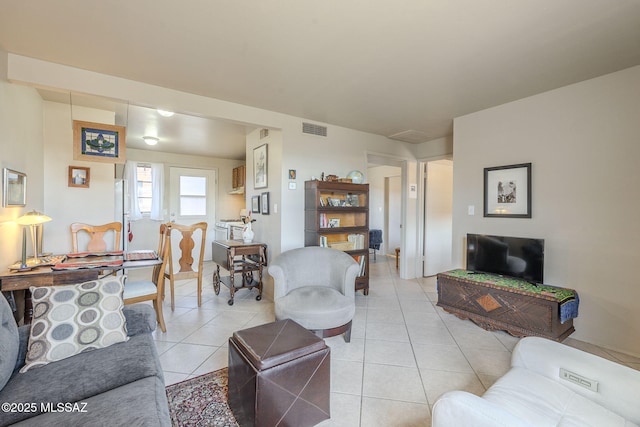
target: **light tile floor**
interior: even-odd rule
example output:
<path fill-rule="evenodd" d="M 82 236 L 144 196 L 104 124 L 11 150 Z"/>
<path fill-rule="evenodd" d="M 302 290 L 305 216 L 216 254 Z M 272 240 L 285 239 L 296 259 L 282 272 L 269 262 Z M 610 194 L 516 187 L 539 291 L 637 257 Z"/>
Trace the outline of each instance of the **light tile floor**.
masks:
<path fill-rule="evenodd" d="M 480 395 L 498 378 L 508 370 L 512 350 L 518 339 L 504 332 L 486 331 L 469 321 L 463 321 L 435 306 L 437 298 L 435 277 L 406 280 L 400 279 L 392 259 L 380 256 L 370 264 L 370 291 L 368 297 L 358 291 L 351 343 L 346 344 L 341 336 L 325 339 L 331 350 L 331 418 L 320 426 L 429 426 L 431 422 L 431 408 L 439 396 L 450 390 L 465 390 Z M 155 331 L 155 338 L 167 385 L 228 366 L 227 340 L 233 331 L 274 321 L 273 303 L 265 299 L 256 302 L 257 291 L 244 289 L 237 291 L 234 306 L 228 306 L 229 290 L 223 286 L 219 296 L 213 292 L 212 275 L 215 265 L 209 261 L 204 268 L 203 304 L 198 309 L 195 279 L 177 282 L 175 310 L 171 311 L 168 293 L 164 305 L 167 332 Z M 569 338 L 565 343 L 640 370 L 640 359 Z M 130 275 L 149 274 L 133 270 Z"/>

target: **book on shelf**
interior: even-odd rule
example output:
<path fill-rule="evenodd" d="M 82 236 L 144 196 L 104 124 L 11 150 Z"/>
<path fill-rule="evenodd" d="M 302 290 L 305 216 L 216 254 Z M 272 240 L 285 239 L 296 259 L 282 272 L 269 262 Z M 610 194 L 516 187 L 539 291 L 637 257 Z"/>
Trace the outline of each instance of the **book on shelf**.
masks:
<path fill-rule="evenodd" d="M 364 235 L 360 234 L 349 234 L 348 237 L 348 241 L 352 243 L 355 250 L 364 249 Z"/>
<path fill-rule="evenodd" d="M 319 223 L 320 228 L 327 228 L 327 219 L 326 214 L 322 213 L 320 215 L 320 225 Z"/>
<path fill-rule="evenodd" d="M 354 247 L 352 243 L 347 241 L 345 242 L 341 241 L 339 242 L 333 242 L 333 243 L 329 245 L 329 247 L 340 250 L 345 251 L 355 250 L 354 249 Z"/>
<path fill-rule="evenodd" d="M 361 256 L 359 261 L 360 267 L 359 277 L 360 276 L 364 276 L 365 274 L 365 257 L 363 256 Z"/>
<path fill-rule="evenodd" d="M 364 276 L 365 274 L 365 257 L 361 255 L 352 255 L 353 259 L 357 262 L 360 268 L 359 271 L 358 276 Z"/>

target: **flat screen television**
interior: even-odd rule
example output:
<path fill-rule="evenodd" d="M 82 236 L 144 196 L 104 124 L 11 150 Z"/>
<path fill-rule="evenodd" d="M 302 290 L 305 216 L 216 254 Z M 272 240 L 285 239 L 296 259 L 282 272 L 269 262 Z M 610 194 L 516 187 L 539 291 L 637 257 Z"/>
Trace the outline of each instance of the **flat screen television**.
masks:
<path fill-rule="evenodd" d="M 467 271 L 487 273 L 508 276 L 522 279 L 534 283 L 543 283 L 544 259 L 544 239 L 484 235 L 478 234 L 467 234 Z"/>

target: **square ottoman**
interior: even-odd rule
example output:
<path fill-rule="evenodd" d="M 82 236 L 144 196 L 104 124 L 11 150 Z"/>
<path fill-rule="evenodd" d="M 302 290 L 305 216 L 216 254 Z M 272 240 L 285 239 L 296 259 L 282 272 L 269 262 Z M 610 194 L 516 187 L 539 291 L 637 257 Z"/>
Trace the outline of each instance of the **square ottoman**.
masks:
<path fill-rule="evenodd" d="M 229 341 L 228 386 L 228 399 L 229 405 L 240 426 L 313 426 L 330 417 L 330 349 L 323 340 L 290 319 L 286 319 L 234 332 Z"/>

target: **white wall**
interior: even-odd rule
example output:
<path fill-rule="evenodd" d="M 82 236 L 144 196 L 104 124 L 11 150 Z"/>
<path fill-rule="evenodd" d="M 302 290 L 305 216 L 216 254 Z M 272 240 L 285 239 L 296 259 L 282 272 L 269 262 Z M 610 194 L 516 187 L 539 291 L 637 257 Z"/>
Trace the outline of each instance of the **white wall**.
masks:
<path fill-rule="evenodd" d="M 270 256 L 280 252 L 279 244 L 280 240 L 282 217 L 287 214 L 281 210 L 281 196 L 283 175 L 289 172 L 282 169 L 282 133 L 278 130 L 270 130 L 268 138 L 260 139 L 260 129 L 256 129 L 247 135 L 246 158 L 246 181 L 245 185 L 246 205 L 247 212 L 251 212 L 252 204 L 252 197 L 256 196 L 261 198 L 262 193 L 269 192 L 269 214 L 251 213 L 252 218 L 256 220 L 252 225 L 255 241 L 268 242 L 269 246 L 268 250 Z M 263 145 L 267 144 L 267 187 L 256 189 L 254 182 L 254 149 Z"/>
<path fill-rule="evenodd" d="M 454 257 L 457 266 L 464 266 L 463 242 L 466 232 L 545 238 L 545 283 L 576 289 L 580 296 L 580 315 L 575 321 L 576 332 L 573 337 L 616 350 L 640 355 L 640 287 L 635 266 L 640 265 L 640 224 L 638 220 L 640 177 L 640 143 L 640 66 L 621 71 L 455 119 L 454 124 Z M 532 162 L 532 219 L 483 218 L 483 167 Z M 469 204 L 475 206 L 475 216 L 466 215 Z"/>
<path fill-rule="evenodd" d="M 75 222 L 102 224 L 114 221 L 114 178 L 115 168 L 113 164 L 73 160 L 73 131 L 70 105 L 51 102 L 43 102 L 44 110 L 44 202 L 45 213 L 53 219 L 44 225 L 44 235 L 43 248 L 45 252 L 59 253 L 67 253 L 72 250 L 69 226 Z M 73 120 L 78 120 L 108 124 L 114 124 L 116 115 L 112 112 L 73 106 Z M 90 188 L 68 187 L 68 166 L 81 166 L 90 168 Z"/>
<path fill-rule="evenodd" d="M 423 143 L 414 146 L 414 150 L 416 158 L 424 160 L 440 158 L 444 155 L 450 155 L 453 151 L 453 136 L 449 136 L 440 138 Z"/>
<path fill-rule="evenodd" d="M 3 208 L 0 204 L 0 270 L 5 271 L 8 266 L 20 259 L 22 247 L 22 227 L 15 223 L 15 219 L 34 209 L 41 212 L 47 213 L 44 208 L 43 171 L 42 102 L 37 92 L 31 88 L 11 84 L 0 78 L 0 169 L 7 168 L 19 171 L 27 174 L 27 198 L 26 207 L 11 207 Z M 28 235 L 27 252 L 32 253 L 30 235 Z M 4 61 L 6 56 L 0 50 L 0 63 Z"/>
<path fill-rule="evenodd" d="M 246 205 L 247 213 L 252 211 L 252 197 L 260 197 L 265 192 L 269 192 L 269 214 L 251 213 L 252 218 L 256 221 L 251 225 L 254 232 L 254 241 L 267 243 L 267 254 L 268 262 L 281 253 L 281 232 L 289 233 L 292 229 L 287 225 L 283 225 L 285 218 L 291 214 L 282 200 L 282 191 L 291 191 L 283 189 L 284 174 L 288 180 L 288 172 L 282 164 L 282 131 L 270 128 L 267 138 L 260 139 L 260 129 L 256 129 L 247 135 L 246 156 L 246 181 L 245 185 Z M 254 175 L 254 149 L 263 145 L 267 143 L 267 187 L 256 189 Z M 264 271 L 263 276 L 263 294 L 265 298 L 273 299 L 273 282 L 271 276 Z M 304 191 L 304 186 L 298 186 L 297 192 Z"/>

